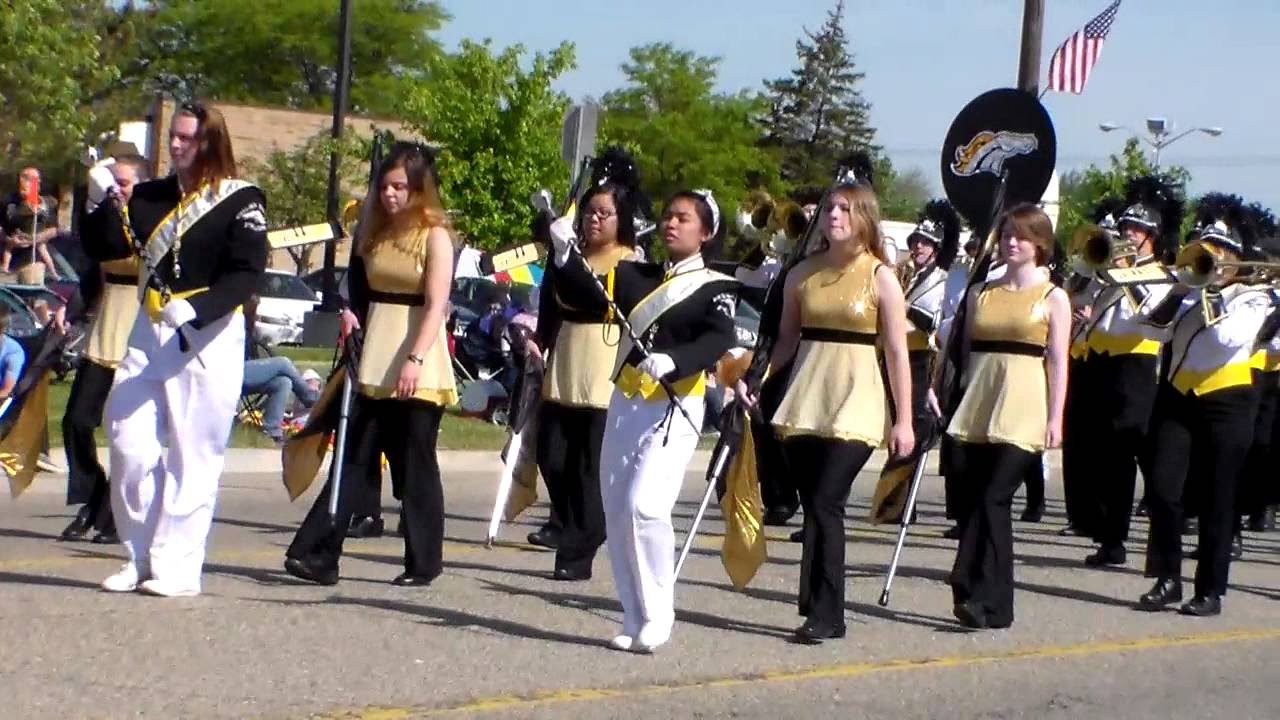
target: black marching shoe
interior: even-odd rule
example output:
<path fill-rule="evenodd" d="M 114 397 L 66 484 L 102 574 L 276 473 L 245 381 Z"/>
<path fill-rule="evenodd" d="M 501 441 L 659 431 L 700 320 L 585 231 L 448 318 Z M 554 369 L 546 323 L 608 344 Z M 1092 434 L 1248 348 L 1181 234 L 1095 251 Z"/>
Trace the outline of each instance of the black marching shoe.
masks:
<path fill-rule="evenodd" d="M 83 540 L 90 530 L 92 529 L 93 523 L 88 505 L 84 505 L 77 513 L 75 517 L 60 534 L 60 540 L 67 541 L 76 541 Z"/>
<path fill-rule="evenodd" d="M 553 549 L 557 549 L 560 537 L 560 529 L 549 525 L 545 525 L 527 536 L 528 543 L 532 545 Z"/>
<path fill-rule="evenodd" d="M 1124 565 L 1127 560 L 1127 556 L 1126 549 L 1122 543 L 1115 545 L 1103 545 L 1095 552 L 1086 557 L 1084 561 L 1085 565 L 1091 567 L 1099 567 L 1111 565 L 1117 566 Z"/>
<path fill-rule="evenodd" d="M 1138 609 L 1146 611 L 1159 611 L 1173 603 L 1180 602 L 1183 597 L 1182 583 L 1180 578 L 1171 578 L 1167 577 L 1158 579 L 1152 589 L 1140 597 L 1138 603 Z"/>
<path fill-rule="evenodd" d="M 797 642 L 805 644 L 820 644 L 823 640 L 843 638 L 846 634 L 846 627 L 845 623 L 835 624 L 811 618 L 794 631 L 794 638 Z"/>
<path fill-rule="evenodd" d="M 592 574 L 590 570 L 584 570 L 561 567 L 554 570 L 552 579 L 559 581 L 573 582 L 591 580 Z"/>
<path fill-rule="evenodd" d="M 1187 603 L 1181 606 L 1178 613 L 1185 615 L 1203 617 L 1215 616 L 1221 614 L 1221 600 L 1220 596 L 1197 596 Z"/>
<path fill-rule="evenodd" d="M 1148 517 L 1148 505 L 1146 499 L 1142 498 L 1138 503 L 1133 513 L 1134 517 Z"/>
<path fill-rule="evenodd" d="M 429 578 L 408 573 L 402 573 L 392 580 L 393 585 L 404 587 L 422 587 L 429 586 L 435 578 Z"/>
<path fill-rule="evenodd" d="M 94 544 L 120 544 L 120 539 L 115 529 L 105 529 L 95 534 L 90 542 Z"/>
<path fill-rule="evenodd" d="M 785 526 L 796 513 L 798 508 L 796 507 L 776 507 L 767 509 L 763 515 L 763 525 L 768 526 Z"/>
<path fill-rule="evenodd" d="M 1082 531 L 1072 524 L 1068 523 L 1068 525 L 1057 532 L 1058 537 L 1065 537 L 1074 535 L 1079 536 L 1083 535 Z"/>
<path fill-rule="evenodd" d="M 284 569 L 292 576 L 313 583 L 330 586 L 338 583 L 338 570 L 337 566 L 325 567 L 319 562 L 311 558 L 300 559 L 300 558 L 287 557 L 284 563 Z"/>
<path fill-rule="evenodd" d="M 791 533 L 789 537 L 789 541 L 793 543 L 803 543 L 804 539 L 804 531 L 802 528 Z"/>
<path fill-rule="evenodd" d="M 1030 506 L 1026 508 L 1020 517 L 1020 520 L 1024 522 L 1037 523 L 1041 522 L 1043 518 L 1044 507 L 1043 503 L 1042 505 Z"/>
<path fill-rule="evenodd" d="M 1238 532 L 1233 535 L 1230 548 L 1230 558 L 1233 560 L 1240 560 L 1243 556 L 1243 542 L 1241 533 Z"/>
<path fill-rule="evenodd" d="M 942 533 L 942 537 L 946 539 L 957 540 L 961 537 L 961 528 L 957 523 Z"/>
<path fill-rule="evenodd" d="M 956 603 L 953 608 L 953 614 L 960 623 L 965 626 L 972 629 L 984 629 L 989 626 L 986 612 L 978 603 L 971 601 L 960 603 Z"/>
<path fill-rule="evenodd" d="M 385 527 L 384 520 L 380 517 L 364 516 L 354 516 L 346 534 L 347 538 L 355 538 L 359 539 L 380 537 L 384 534 Z"/>

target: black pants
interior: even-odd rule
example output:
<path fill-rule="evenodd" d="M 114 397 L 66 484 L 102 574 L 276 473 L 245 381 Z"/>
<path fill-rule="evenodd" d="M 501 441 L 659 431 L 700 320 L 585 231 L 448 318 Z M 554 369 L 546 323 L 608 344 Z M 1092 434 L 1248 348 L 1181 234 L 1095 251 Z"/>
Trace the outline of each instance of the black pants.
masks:
<path fill-rule="evenodd" d="M 872 449 L 868 444 L 808 436 L 797 436 L 784 441 L 793 474 L 799 487 L 799 498 L 804 511 L 804 537 L 798 598 L 799 613 L 805 617 L 837 625 L 843 625 L 845 578 L 845 540 L 844 523 L 845 507 L 855 478 L 871 455 Z"/>
<path fill-rule="evenodd" d="M 789 470 L 786 456 L 782 441 L 777 435 L 771 420 L 785 394 L 791 368 L 788 366 L 770 375 L 761 385 L 758 413 L 753 413 L 751 420 L 752 437 L 755 449 L 758 476 L 765 510 L 790 516 L 800 504 L 794 476 Z"/>
<path fill-rule="evenodd" d="M 1068 372 L 1069 379 L 1064 414 L 1064 427 L 1062 451 L 1062 478 L 1067 522 L 1078 531 L 1093 536 L 1100 513 L 1097 497 L 1092 492 L 1093 484 L 1090 480 L 1091 454 L 1097 450 L 1097 435 L 1095 431 L 1092 407 L 1095 395 L 1094 372 L 1096 367 L 1090 359 L 1071 358 Z"/>
<path fill-rule="evenodd" d="M 600 457 L 607 412 L 603 409 L 569 407 L 555 402 L 542 402 L 536 444 L 537 463 L 547 488 L 561 531 L 555 558 L 555 568 L 590 574 L 595 555 L 606 538 L 605 524 L 600 485 Z"/>
<path fill-rule="evenodd" d="M 1241 481 L 1236 506 L 1239 515 L 1259 515 L 1264 512 L 1267 506 L 1277 502 L 1277 491 L 1280 487 L 1274 462 L 1276 458 L 1273 454 L 1277 425 L 1275 421 L 1280 398 L 1280 371 L 1267 372 L 1254 370 L 1254 387 L 1258 389 L 1259 397 L 1258 411 L 1255 418 L 1253 443 L 1249 451 Z"/>
<path fill-rule="evenodd" d="M 944 480 L 945 517 L 956 522 L 966 515 L 972 502 L 972 493 L 966 488 L 964 475 L 965 455 L 962 445 L 945 433 L 939 440 L 939 467 Z"/>
<path fill-rule="evenodd" d="M 354 507 L 368 492 L 369 464 L 380 465 L 380 454 L 386 453 L 392 472 L 393 490 L 402 502 L 404 522 L 405 572 L 418 577 L 433 578 L 441 574 L 444 519 L 442 483 L 436 453 L 436 445 L 443 409 L 437 405 L 416 400 L 374 399 L 357 395 L 358 422 L 349 426 L 346 451 L 351 460 L 346 466 L 352 474 L 345 475 L 339 500 L 336 526 L 330 528 L 328 514 L 330 485 L 326 483 L 287 551 L 289 557 L 301 559 L 308 556 L 327 566 L 335 566 L 341 557 L 346 529 L 349 525 Z"/>
<path fill-rule="evenodd" d="M 1182 557 L 1183 495 L 1189 473 L 1200 477 L 1194 500 L 1199 509 L 1199 557 L 1195 577 L 1196 596 L 1215 596 L 1226 594 L 1236 491 L 1252 439 L 1258 392 L 1250 385 L 1217 390 L 1204 396 L 1183 395 L 1167 383 L 1160 384 L 1151 428 L 1155 449 L 1151 481 L 1147 493 L 1150 521 L 1146 574 L 1160 578 L 1180 578 Z"/>
<path fill-rule="evenodd" d="M 113 528 L 108 477 L 98 458 L 94 432 L 102 423 L 105 404 L 113 383 L 115 370 L 85 359 L 78 369 L 72 386 L 62 421 L 62 435 L 68 461 L 68 481 L 67 504 L 86 504 L 90 520 L 99 531 Z"/>
<path fill-rule="evenodd" d="M 1094 499 L 1097 516 L 1091 534 L 1094 540 L 1104 546 L 1124 544 L 1129 535 L 1138 471 L 1141 466 L 1145 479 L 1152 469 L 1145 463 L 1151 457 L 1144 450 L 1148 442 L 1148 429 L 1156 395 L 1157 356 L 1130 354 L 1117 356 L 1091 355 L 1088 362 L 1097 368 L 1092 389 L 1093 400 L 1089 421 L 1095 442 L 1088 449 L 1088 493 Z"/>
<path fill-rule="evenodd" d="M 974 602 L 981 605 L 992 625 L 1009 625 L 1014 619 L 1013 529 L 1011 505 L 1014 494 L 1029 472 L 1029 466 L 1039 462 L 1038 455 L 1011 445 L 963 443 L 965 483 L 973 490 L 973 501 L 964 517 L 959 519 L 961 533 L 956 558 L 950 578 L 955 603 Z"/>

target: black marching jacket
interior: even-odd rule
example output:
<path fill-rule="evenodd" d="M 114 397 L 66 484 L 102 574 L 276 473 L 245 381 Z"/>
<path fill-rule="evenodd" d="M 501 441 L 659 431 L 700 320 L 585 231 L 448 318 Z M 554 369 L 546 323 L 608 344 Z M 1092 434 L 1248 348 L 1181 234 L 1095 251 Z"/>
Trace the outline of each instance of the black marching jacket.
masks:
<path fill-rule="evenodd" d="M 258 188 L 248 185 L 232 192 L 206 212 L 183 234 L 177 247 L 180 275 L 174 272 L 174 249 L 170 249 L 158 262 L 155 272 L 175 294 L 204 289 L 186 299 L 197 313 L 193 326 L 202 327 L 226 315 L 245 303 L 256 290 L 267 263 L 268 245 L 266 237 L 265 198 Z M 183 198 L 176 175 L 136 185 L 128 205 L 130 222 L 136 236 L 143 246 Z M 96 261 L 103 261 L 127 258 L 135 252 L 124 233 L 120 217 L 111 202 L 104 202 L 84 218 L 85 252 Z"/>
<path fill-rule="evenodd" d="M 674 381 L 714 368 L 717 362 L 736 342 L 734 319 L 738 282 L 732 278 L 718 275 L 662 313 L 640 339 L 652 353 L 667 354 L 675 363 L 675 369 L 663 379 Z M 667 267 L 661 264 L 624 261 L 618 263 L 613 275 L 613 297 L 620 310 L 629 316 L 639 303 L 665 283 Z M 596 286 L 588 267 L 575 254 L 563 266 L 555 268 L 556 288 L 563 299 L 585 314 L 601 318 L 608 309 L 605 299 Z M 623 364 L 636 366 L 646 357 L 639 348 L 633 348 Z M 599 276 L 599 280 L 607 286 L 607 276 Z"/>

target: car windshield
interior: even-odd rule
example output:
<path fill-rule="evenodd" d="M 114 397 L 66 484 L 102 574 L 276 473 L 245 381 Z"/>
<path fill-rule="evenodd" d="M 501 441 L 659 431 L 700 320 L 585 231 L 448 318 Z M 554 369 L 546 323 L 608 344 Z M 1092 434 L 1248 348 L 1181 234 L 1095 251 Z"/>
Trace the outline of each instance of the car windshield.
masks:
<path fill-rule="evenodd" d="M 299 277 L 283 273 L 268 272 L 263 275 L 259 285 L 258 293 L 260 297 L 299 300 L 315 301 L 315 292 Z"/>
<path fill-rule="evenodd" d="M 39 330 L 33 314 L 20 297 L 7 290 L 0 290 L 0 305 L 9 312 L 9 335 L 16 338 L 27 337 L 37 334 Z"/>

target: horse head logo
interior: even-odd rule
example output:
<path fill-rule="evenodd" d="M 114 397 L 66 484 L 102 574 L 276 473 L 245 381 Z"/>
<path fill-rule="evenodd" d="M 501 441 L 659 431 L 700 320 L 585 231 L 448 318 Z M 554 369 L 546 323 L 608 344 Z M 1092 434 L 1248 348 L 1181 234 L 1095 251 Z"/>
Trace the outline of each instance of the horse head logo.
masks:
<path fill-rule="evenodd" d="M 969 142 L 955 149 L 955 159 L 951 165 L 951 170 L 954 174 L 967 177 L 986 172 L 997 176 L 1001 174 L 1008 159 L 1021 155 L 1029 155 L 1038 148 L 1038 139 L 1034 134 L 1005 131 L 984 131 L 977 133 Z"/>

